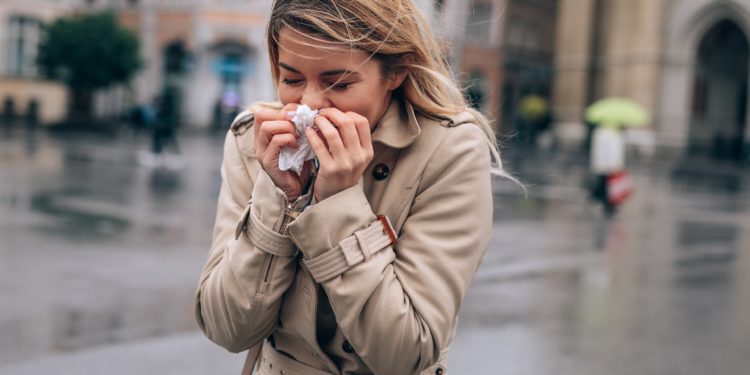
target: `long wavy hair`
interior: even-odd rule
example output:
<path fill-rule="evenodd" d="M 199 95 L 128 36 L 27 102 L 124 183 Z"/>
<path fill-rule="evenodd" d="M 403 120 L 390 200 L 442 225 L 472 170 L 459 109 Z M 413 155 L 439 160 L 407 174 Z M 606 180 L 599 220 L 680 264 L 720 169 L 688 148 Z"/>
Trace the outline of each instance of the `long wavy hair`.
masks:
<path fill-rule="evenodd" d="M 278 83 L 280 73 L 278 65 L 280 31 L 286 27 L 322 41 L 340 43 L 370 54 L 371 58 L 380 62 L 384 75 L 400 72 L 407 76 L 399 89 L 404 97 L 420 114 L 436 117 L 443 117 L 469 111 L 474 115 L 475 123 L 485 133 L 493 161 L 490 173 L 516 180 L 503 169 L 494 130 L 489 119 L 480 112 L 470 107 L 452 72 L 441 47 L 434 36 L 426 19 L 411 0 L 274 0 L 272 12 L 267 31 L 267 41 L 274 82 Z"/>

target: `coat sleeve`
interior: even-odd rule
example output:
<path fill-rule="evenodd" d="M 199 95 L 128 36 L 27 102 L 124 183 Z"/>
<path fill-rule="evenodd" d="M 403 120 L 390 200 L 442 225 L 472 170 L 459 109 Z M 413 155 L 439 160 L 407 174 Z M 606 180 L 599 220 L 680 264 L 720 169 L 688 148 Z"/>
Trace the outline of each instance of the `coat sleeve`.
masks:
<path fill-rule="evenodd" d="M 490 174 L 490 157 L 485 136 L 479 127 L 467 123 L 451 129 L 431 158 L 408 216 L 402 227 L 395 246 L 386 241 L 368 240 L 386 234 L 381 230 L 370 230 L 378 222 L 359 184 L 312 206 L 288 226 L 288 233 L 304 254 L 304 263 L 316 270 L 313 275 L 326 291 L 340 328 L 356 352 L 375 374 L 415 374 L 435 363 L 452 339 L 457 322 L 457 316 L 466 291 L 487 249 L 492 225 L 492 200 Z M 385 244 L 382 249 L 369 247 L 366 243 Z"/>
<path fill-rule="evenodd" d="M 226 138 L 221 173 L 222 180 L 210 251 L 199 281 L 195 299 L 195 311 L 198 324 L 209 339 L 232 352 L 239 352 L 247 349 L 270 334 L 276 326 L 282 296 L 291 284 L 297 270 L 296 249 L 289 238 L 282 234 L 285 223 L 285 210 L 288 204 L 285 194 L 275 186 L 255 158 L 243 158 L 243 147 L 251 143 L 249 139 L 253 135 L 236 136 L 230 131 Z M 309 194 L 299 198 L 291 206 L 296 207 L 309 199 Z"/>

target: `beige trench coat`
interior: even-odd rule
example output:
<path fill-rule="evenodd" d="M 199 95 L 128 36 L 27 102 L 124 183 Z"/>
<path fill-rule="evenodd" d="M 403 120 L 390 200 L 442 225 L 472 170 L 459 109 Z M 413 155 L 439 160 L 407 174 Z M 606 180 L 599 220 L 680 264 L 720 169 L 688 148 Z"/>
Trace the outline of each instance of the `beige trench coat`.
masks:
<path fill-rule="evenodd" d="M 447 374 L 446 361 L 462 300 L 489 244 L 492 218 L 492 199 L 490 181 L 490 158 L 487 139 L 468 112 L 449 118 L 433 118 L 416 114 L 409 104 L 395 98 L 372 136 L 375 155 L 359 184 L 303 209 L 311 201 L 309 193 L 290 203 L 254 158 L 252 143 L 252 114 L 239 115 L 226 138 L 222 168 L 222 182 L 211 249 L 199 282 L 195 303 L 198 324 L 210 340 L 232 352 L 239 352 L 264 342 L 256 373 L 263 374 Z M 336 319 L 331 332 L 320 332 L 322 307 L 332 311 Z M 326 336 L 326 345 L 320 345 L 321 337 Z"/>

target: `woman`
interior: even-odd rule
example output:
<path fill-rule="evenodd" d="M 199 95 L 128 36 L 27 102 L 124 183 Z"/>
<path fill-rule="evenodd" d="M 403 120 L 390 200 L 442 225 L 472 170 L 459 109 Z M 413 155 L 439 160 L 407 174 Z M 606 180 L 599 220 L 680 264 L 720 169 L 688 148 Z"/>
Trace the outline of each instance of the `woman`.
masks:
<path fill-rule="evenodd" d="M 469 110 L 425 22 L 410 0 L 275 0 L 268 30 L 269 54 L 281 104 L 257 105 L 236 119 L 226 139 L 218 211 L 209 258 L 202 273 L 196 298 L 196 314 L 200 326 L 210 339 L 233 353 L 249 349 L 245 372 L 255 365 L 259 374 L 446 374 L 447 351 L 455 332 L 460 305 L 488 245 L 492 221 L 491 172 L 503 175 L 490 124 L 480 113 Z M 312 129 L 304 130 L 317 159 L 306 162 L 300 173 L 279 170 L 279 152 L 286 147 L 296 148 L 302 134 L 296 133 L 289 114 L 302 104 L 319 111 Z"/>

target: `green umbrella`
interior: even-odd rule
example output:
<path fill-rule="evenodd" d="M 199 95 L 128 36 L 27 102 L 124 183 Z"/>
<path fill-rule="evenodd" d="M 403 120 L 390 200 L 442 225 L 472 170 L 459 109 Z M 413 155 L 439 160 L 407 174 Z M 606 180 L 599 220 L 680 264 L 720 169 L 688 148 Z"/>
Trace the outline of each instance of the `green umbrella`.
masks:
<path fill-rule="evenodd" d="M 587 108 L 585 116 L 587 121 L 602 126 L 644 126 L 650 121 L 650 117 L 647 111 L 637 103 L 629 99 L 617 97 L 612 97 L 599 100 L 594 103 Z"/>

